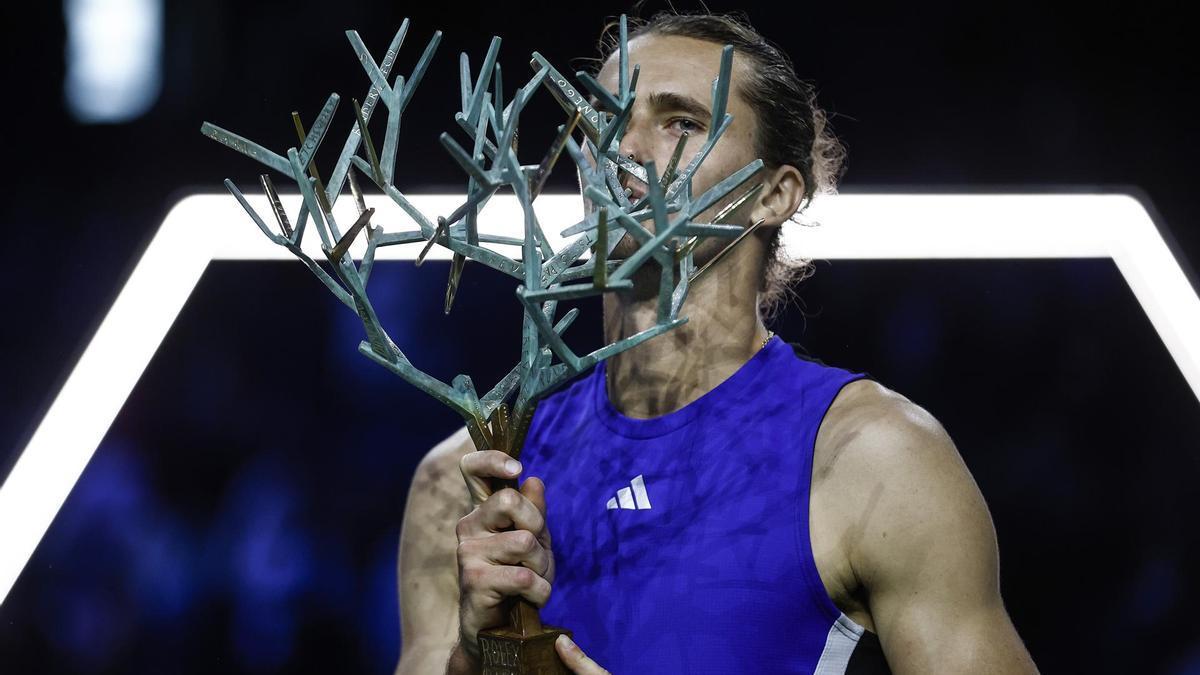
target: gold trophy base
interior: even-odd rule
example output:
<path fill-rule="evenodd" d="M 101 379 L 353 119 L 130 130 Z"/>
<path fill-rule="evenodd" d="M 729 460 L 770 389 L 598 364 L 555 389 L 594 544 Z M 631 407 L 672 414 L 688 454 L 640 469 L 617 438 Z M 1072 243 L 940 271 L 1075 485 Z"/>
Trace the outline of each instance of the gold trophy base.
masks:
<path fill-rule="evenodd" d="M 552 626 L 543 626 L 543 632 L 533 635 L 525 635 L 507 628 L 488 629 L 480 631 L 477 636 L 482 666 L 481 675 L 570 675 L 570 671 L 565 668 L 555 649 L 555 642 L 559 634 L 572 635 L 570 631 Z"/>

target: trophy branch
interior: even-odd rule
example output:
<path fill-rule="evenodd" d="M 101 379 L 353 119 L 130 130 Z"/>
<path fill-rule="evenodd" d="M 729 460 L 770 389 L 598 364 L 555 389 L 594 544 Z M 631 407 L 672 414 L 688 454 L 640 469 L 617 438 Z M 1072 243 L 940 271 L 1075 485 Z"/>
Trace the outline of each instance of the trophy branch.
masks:
<path fill-rule="evenodd" d="M 401 120 L 440 45 L 441 31 L 433 34 L 409 76 L 390 78 L 410 25 L 404 20 L 380 62 L 375 60 L 356 31 L 345 32 L 371 84 L 362 102 L 352 98 L 353 120 L 327 183 L 318 171 L 314 158 L 330 129 L 341 98 L 332 93 L 308 130 L 293 112 L 298 145 L 281 154 L 205 121 L 201 133 L 255 160 L 295 183 L 303 200 L 294 219 L 290 218 L 268 172 L 259 177 L 272 214 L 262 218 L 231 179 L 223 183 L 266 237 L 298 258 L 336 298 L 361 318 L 366 338 L 358 347 L 362 354 L 460 414 L 477 450 L 498 449 L 517 459 L 538 401 L 586 369 L 688 321 L 681 313 L 691 283 L 698 275 L 693 256 L 699 242 L 711 237 L 730 241 L 719 256 L 744 239 L 749 229 L 722 222 L 756 195 L 763 185 L 753 183 L 764 163 L 757 159 L 694 196 L 691 180 L 733 119 L 727 112 L 733 49 L 726 45 L 711 96 L 713 125 L 689 162 L 679 166 L 689 136 L 684 132 L 661 175 L 652 161 L 642 165 L 617 152 L 636 100 L 639 67 L 629 63 L 627 20 L 622 15 L 619 26 L 619 78 L 617 92 L 608 91 L 586 72 L 575 73 L 575 84 L 535 51 L 529 62 L 535 73 L 506 103 L 501 69 L 497 61 L 501 40 L 494 36 L 474 78 L 467 53 L 460 54 L 461 109 L 453 118 L 466 140 L 465 146 L 446 132 L 439 142 L 467 176 L 466 199 L 449 214 L 432 219 L 418 209 L 394 183 Z M 444 382 L 413 365 L 381 324 L 367 291 L 378 247 L 423 243 L 418 266 L 436 244 L 453 253 L 443 309 L 450 313 L 468 259 L 515 278 L 524 317 L 519 362 L 482 397 L 466 373 Z M 656 325 L 580 356 L 562 338 L 579 309 L 559 313 L 558 302 L 632 290 L 634 273 L 653 260 L 660 270 Z M 521 599 L 513 603 L 508 625 L 479 634 L 485 673 L 564 672 L 552 644 L 562 629 L 542 626 L 535 606 Z M 554 251 L 532 207 L 565 149 L 579 172 L 586 206 L 584 219 L 561 230 L 569 242 Z M 569 116 L 538 163 L 522 165 L 517 153 L 518 123 L 527 103 L 545 88 Z M 491 198 L 502 191 L 512 192 L 523 211 L 523 238 L 497 236 L 479 232 L 479 216 Z M 416 229 L 388 232 L 374 223 L 356 172 L 366 177 L 410 218 Z M 358 218 L 343 232 L 332 212 L 347 183 L 358 212 Z M 320 239 L 325 261 L 314 260 L 300 246 L 310 225 Z M 377 146 L 368 128 L 381 101 L 387 112 L 382 146 Z M 637 249 L 623 260 L 611 255 L 625 235 L 636 241 Z M 626 175 L 646 184 L 645 196 L 637 199 L 621 184 Z M 365 235 L 366 248 L 357 264 L 350 252 L 351 244 Z M 695 222 L 696 217 L 723 203 L 712 222 Z M 519 249 L 518 257 L 502 251 Z"/>

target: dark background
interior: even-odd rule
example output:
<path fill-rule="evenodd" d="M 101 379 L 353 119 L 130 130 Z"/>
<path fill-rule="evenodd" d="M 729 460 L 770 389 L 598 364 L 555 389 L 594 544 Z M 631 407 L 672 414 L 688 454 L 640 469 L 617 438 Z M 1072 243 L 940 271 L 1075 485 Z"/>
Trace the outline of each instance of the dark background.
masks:
<path fill-rule="evenodd" d="M 360 327 L 297 263 L 217 263 L 209 269 L 0 611 L 0 673 L 390 672 L 399 651 L 394 550 L 409 479 L 420 454 L 455 428 L 455 416 L 355 353 Z M 946 425 L 988 499 L 1000 537 L 1005 603 L 1037 662 L 1047 672 L 1200 673 L 1200 625 L 1190 609 L 1200 600 L 1196 491 L 1200 470 L 1200 407 L 1120 275 L 1108 260 L 1069 261 L 824 262 L 774 328 L 829 363 L 870 373 L 931 411 Z M 405 15 L 414 21 L 396 72 L 408 73 L 433 29 L 447 33 L 436 61 L 405 118 L 397 183 L 413 193 L 461 188 L 459 174 L 435 142 L 437 132 L 450 129 L 457 99 L 457 52 L 467 50 L 477 66 L 493 33 L 505 38 L 500 57 L 510 90 L 528 74 L 527 54 L 536 48 L 564 70 L 572 57 L 593 55 L 592 38 L 621 5 L 503 2 L 503 10 L 445 4 L 424 10 L 398 3 L 171 1 L 166 3 L 162 94 L 147 116 L 122 126 L 80 125 L 63 106 L 64 22 L 59 2 L 4 4 L 3 196 L 0 211 L 6 251 L 0 312 L 0 476 L 5 475 L 167 210 L 185 193 L 218 190 L 225 176 L 253 186 L 256 165 L 199 135 L 200 121 L 209 119 L 274 149 L 293 145 L 290 110 L 312 119 L 330 91 L 360 98 L 368 83 L 341 31 L 356 27 L 377 57 Z M 1126 185 L 1144 189 L 1186 258 L 1200 259 L 1195 180 L 1197 51 L 1180 3 L 1053 5 L 1008 2 L 870 7 L 817 2 L 745 7 L 753 23 L 792 54 L 801 76 L 815 81 L 851 156 L 843 191 L 1053 189 L 1057 186 Z M 383 264 L 372 287 L 395 339 L 413 359 L 443 378 L 461 370 L 489 383 L 515 358 L 518 309 L 508 287 L 477 266 L 468 269 L 453 317 L 438 318 L 446 267 Z M 522 146 L 542 148 L 561 112 L 543 95 L 524 117 Z M 499 340 L 479 339 L 479 317 L 502 317 Z M 571 331 L 585 342 L 599 333 L 595 310 Z M 569 191 L 573 177 L 565 170 L 552 178 L 552 191 Z M 334 129 L 350 124 L 344 105 Z"/>

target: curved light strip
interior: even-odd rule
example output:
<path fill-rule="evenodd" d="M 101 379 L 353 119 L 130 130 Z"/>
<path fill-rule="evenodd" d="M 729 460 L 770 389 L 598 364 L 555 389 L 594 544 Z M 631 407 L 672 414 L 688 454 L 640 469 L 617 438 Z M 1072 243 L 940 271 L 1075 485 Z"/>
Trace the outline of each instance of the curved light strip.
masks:
<path fill-rule="evenodd" d="M 970 195 L 856 194 L 818 199 L 808 214 L 824 225 L 791 229 L 784 243 L 796 253 L 819 259 L 1112 258 L 1196 395 L 1200 400 L 1200 300 L 1142 204 L 1129 195 Z M 211 260 L 292 260 L 291 254 L 267 241 L 228 194 L 188 196 L 172 208 L 0 490 L 0 603 L 5 598 Z M 515 199 L 496 196 L 482 215 L 481 231 L 522 237 L 519 207 Z M 546 223 L 569 225 L 582 217 L 582 206 L 578 195 L 543 195 L 537 202 L 539 219 Z M 462 201 L 461 195 L 412 197 L 417 207 L 425 213 L 448 213 Z M 374 222 L 393 232 L 411 225 L 391 201 L 377 200 L 380 207 Z M 378 249 L 378 260 L 413 259 L 420 246 L 397 246 Z M 346 199 L 338 209 L 339 220 L 352 223 L 355 215 Z M 312 235 L 305 245 L 317 259 L 323 258 Z M 271 212 L 264 199 L 250 200 L 260 213 Z M 298 197 L 284 200 L 292 214 L 299 208 Z M 448 252 L 437 246 L 429 257 L 446 259 Z"/>

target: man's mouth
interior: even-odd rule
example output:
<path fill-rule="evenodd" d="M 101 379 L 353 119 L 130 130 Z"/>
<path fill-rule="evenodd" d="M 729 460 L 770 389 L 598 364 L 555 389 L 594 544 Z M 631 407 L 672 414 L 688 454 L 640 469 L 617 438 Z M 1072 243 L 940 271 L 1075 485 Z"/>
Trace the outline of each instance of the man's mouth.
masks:
<path fill-rule="evenodd" d="M 648 186 L 627 172 L 622 172 L 621 184 L 631 202 L 635 203 L 642 200 L 646 196 Z"/>

